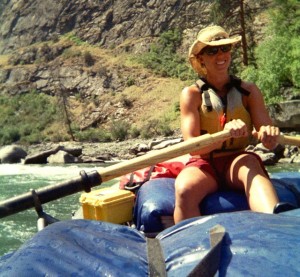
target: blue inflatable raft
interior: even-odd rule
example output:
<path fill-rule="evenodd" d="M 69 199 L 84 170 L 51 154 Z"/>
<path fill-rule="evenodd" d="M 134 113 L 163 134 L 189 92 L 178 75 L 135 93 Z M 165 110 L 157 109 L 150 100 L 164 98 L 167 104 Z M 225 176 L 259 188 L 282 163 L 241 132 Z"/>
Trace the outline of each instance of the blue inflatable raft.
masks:
<path fill-rule="evenodd" d="M 173 219 L 173 214 L 175 202 L 175 189 L 174 187 L 175 179 L 169 178 L 162 178 L 158 179 L 154 179 L 147 182 L 141 187 L 137 194 L 137 198 L 134 213 L 135 222 L 137 229 L 151 235 L 151 233 L 155 234 L 174 224 Z M 228 191 L 219 191 L 210 195 L 203 200 L 199 208 L 202 215 L 208 215 L 231 212 L 249 210 L 249 206 L 245 194 L 242 192 Z M 280 202 L 288 202 L 295 206 L 300 206 L 300 172 L 279 172 L 270 176 L 279 198 Z"/>
<path fill-rule="evenodd" d="M 227 192 L 219 192 L 207 198 L 200 209 L 206 215 L 181 222 L 164 230 L 161 218 L 165 216 L 171 216 L 174 205 L 174 179 L 156 179 L 144 184 L 138 193 L 135 207 L 134 216 L 137 228 L 92 220 L 75 220 L 59 222 L 50 225 L 38 233 L 15 252 L 4 256 L 0 260 L 0 276 L 143 276 L 216 276 L 274 276 L 300 276 L 300 208 L 276 215 L 256 213 L 249 211 L 241 194 L 231 194 Z M 281 201 L 286 201 L 299 206 L 300 173 L 282 173 L 272 175 L 272 180 Z M 153 239 L 146 235 L 149 233 L 158 233 Z M 163 196 L 163 202 L 159 199 Z"/>

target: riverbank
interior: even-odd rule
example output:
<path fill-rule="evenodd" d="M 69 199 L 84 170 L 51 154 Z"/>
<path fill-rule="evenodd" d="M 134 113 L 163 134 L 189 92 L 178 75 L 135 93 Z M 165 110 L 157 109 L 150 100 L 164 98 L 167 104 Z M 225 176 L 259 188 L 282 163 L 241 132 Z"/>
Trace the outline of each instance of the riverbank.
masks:
<path fill-rule="evenodd" d="M 70 142 L 48 143 L 36 144 L 24 147 L 29 156 L 39 153 L 52 149 L 56 148 L 58 146 L 63 146 L 67 148 L 82 148 L 82 156 L 86 157 L 90 157 L 91 159 L 107 161 L 110 160 L 125 160 L 133 158 L 136 156 L 135 149 L 140 145 L 148 145 L 151 140 L 132 139 L 124 141 L 116 142 L 104 142 L 100 143 L 82 142 Z"/>
<path fill-rule="evenodd" d="M 117 142 L 94 143 L 88 142 L 69 142 L 50 143 L 34 144 L 29 146 L 17 145 L 12 145 L 0 148 L 0 163 L 17 163 L 22 162 L 26 164 L 39 164 L 54 163 L 58 164 L 69 163 L 95 163 L 116 162 L 131 159 L 143 155 L 152 150 L 160 150 L 177 143 L 182 142 L 182 137 L 178 136 L 174 137 L 158 138 L 145 140 L 141 139 L 134 139 Z M 262 159 L 265 165 L 272 165 L 278 163 L 300 163 L 300 152 L 299 147 L 290 145 L 280 145 L 275 149 L 271 151 L 263 147 L 261 143 L 254 143 L 245 150 L 257 153 Z M 13 157 L 10 160 L 9 156 Z"/>

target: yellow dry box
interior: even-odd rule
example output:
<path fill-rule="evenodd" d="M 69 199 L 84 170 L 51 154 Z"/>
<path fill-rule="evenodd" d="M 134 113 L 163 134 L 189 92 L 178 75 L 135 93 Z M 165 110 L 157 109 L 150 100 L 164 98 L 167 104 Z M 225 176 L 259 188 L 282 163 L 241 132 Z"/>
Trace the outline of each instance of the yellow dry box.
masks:
<path fill-rule="evenodd" d="M 91 219 L 105 221 L 115 223 L 124 223 L 129 221 L 132 219 L 132 215 L 135 195 L 131 192 L 126 190 L 121 190 L 117 188 L 105 188 L 93 191 L 87 193 L 83 193 L 80 198 L 80 202 L 82 206 L 83 214 L 84 219 Z"/>

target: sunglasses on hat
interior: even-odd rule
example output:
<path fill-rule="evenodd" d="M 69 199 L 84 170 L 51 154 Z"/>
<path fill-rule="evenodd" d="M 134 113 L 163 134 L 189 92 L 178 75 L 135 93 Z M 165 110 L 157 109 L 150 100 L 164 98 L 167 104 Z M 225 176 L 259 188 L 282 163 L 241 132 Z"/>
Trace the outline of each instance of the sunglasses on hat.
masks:
<path fill-rule="evenodd" d="M 208 46 L 203 49 L 200 54 L 204 54 L 204 53 L 210 56 L 216 55 L 218 53 L 219 49 L 224 53 L 228 52 L 232 49 L 232 45 L 230 44 L 225 44 L 227 45 L 215 46 Z"/>

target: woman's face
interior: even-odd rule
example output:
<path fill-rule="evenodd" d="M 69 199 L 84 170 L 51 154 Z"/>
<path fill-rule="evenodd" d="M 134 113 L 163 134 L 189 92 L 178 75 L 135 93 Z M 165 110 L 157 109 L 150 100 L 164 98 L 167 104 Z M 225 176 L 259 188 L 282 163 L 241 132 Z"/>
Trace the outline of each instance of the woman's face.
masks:
<path fill-rule="evenodd" d="M 204 48 L 198 56 L 198 58 L 201 63 L 206 69 L 208 75 L 211 74 L 226 74 L 228 73 L 228 69 L 230 65 L 231 59 L 231 45 L 221 45 L 223 46 L 218 46 L 208 47 Z"/>

